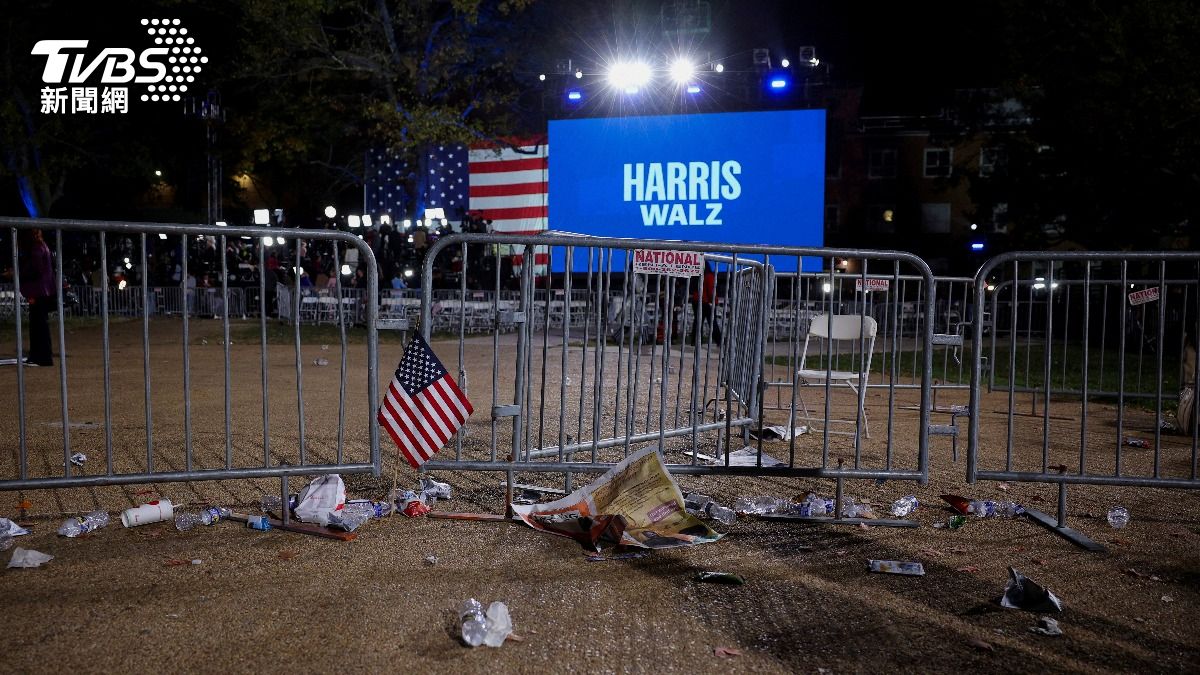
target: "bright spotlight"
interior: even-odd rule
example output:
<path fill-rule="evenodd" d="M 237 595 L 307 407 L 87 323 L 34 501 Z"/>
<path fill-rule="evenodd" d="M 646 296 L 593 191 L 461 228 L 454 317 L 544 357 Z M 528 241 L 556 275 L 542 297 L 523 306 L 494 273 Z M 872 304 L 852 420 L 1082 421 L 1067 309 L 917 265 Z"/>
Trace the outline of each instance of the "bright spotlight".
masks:
<path fill-rule="evenodd" d="M 824 293 L 830 293 L 832 289 L 832 288 L 831 284 L 827 282 L 826 282 L 822 284 L 822 289 Z"/>
<path fill-rule="evenodd" d="M 351 274 L 351 270 L 349 264 L 343 264 L 341 267 L 341 274 L 347 276 Z"/>
<path fill-rule="evenodd" d="M 263 245 L 270 246 L 274 244 L 274 238 L 269 236 L 262 237 Z"/>
<path fill-rule="evenodd" d="M 125 257 L 122 262 L 128 265 L 130 263 L 130 259 L 129 257 Z"/>
<path fill-rule="evenodd" d="M 544 74 L 539 74 L 539 78 L 538 76 L 539 81 L 543 81 L 543 83 L 546 79 L 546 75 Z"/>
<path fill-rule="evenodd" d="M 695 73 L 695 68 L 692 62 L 686 59 L 681 58 L 673 62 L 669 70 L 671 78 L 677 83 L 681 85 L 686 84 L 692 79 Z"/>
<path fill-rule="evenodd" d="M 701 92 L 701 87 L 695 84 L 691 84 L 686 87 L 687 93 L 692 94 L 697 94 Z"/>
<path fill-rule="evenodd" d="M 336 208 L 331 205 L 327 205 L 324 210 L 324 215 L 328 218 L 332 218 L 336 217 L 337 213 Z"/>
<path fill-rule="evenodd" d="M 160 170 L 155 170 L 155 172 L 154 172 L 156 177 L 161 177 L 162 175 L 162 171 Z"/>
<path fill-rule="evenodd" d="M 787 58 L 783 58 L 781 62 L 781 67 L 786 68 L 790 67 L 790 62 Z"/>
<path fill-rule="evenodd" d="M 256 209 L 253 213 L 254 225 L 269 225 L 270 221 L 270 211 L 267 209 Z"/>
<path fill-rule="evenodd" d="M 610 68 L 607 78 L 610 85 L 627 93 L 634 93 L 649 82 L 651 78 L 650 66 L 641 62 L 618 62 Z"/>
<path fill-rule="evenodd" d="M 440 219 L 440 224 L 443 228 L 444 227 L 448 225 L 448 219 L 444 218 Z"/>
<path fill-rule="evenodd" d="M 283 237 L 277 237 L 275 242 L 279 245 L 286 245 L 286 239 Z"/>
<path fill-rule="evenodd" d="M 127 287 L 127 283 L 125 279 L 121 279 L 118 284 L 118 288 L 119 290 L 123 290 Z"/>
<path fill-rule="evenodd" d="M 984 248 L 984 242 L 973 242 L 970 244 L 970 248 L 975 251 L 982 251 Z"/>
<path fill-rule="evenodd" d="M 575 77 L 576 79 L 580 79 L 584 76 L 581 70 L 577 70 L 575 73 Z"/>
<path fill-rule="evenodd" d="M 384 214 L 380 216 L 380 225 L 392 225 L 392 220 L 390 214 Z"/>
<path fill-rule="evenodd" d="M 722 73 L 725 69 L 723 64 L 719 63 L 715 65 L 715 72 L 720 73 Z"/>
<path fill-rule="evenodd" d="M 975 223 L 971 223 L 970 228 L 971 231 L 976 231 L 978 227 L 979 226 Z"/>
<path fill-rule="evenodd" d="M 573 102 L 577 102 L 582 100 L 583 96 L 581 91 L 577 89 L 572 89 L 567 91 L 567 99 Z"/>
<path fill-rule="evenodd" d="M 364 214 L 361 218 L 362 226 L 368 228 L 372 226 L 372 217 L 368 214 Z"/>
<path fill-rule="evenodd" d="M 413 276 L 413 270 L 411 269 L 405 269 L 404 271 L 404 275 L 407 279 L 408 278 Z"/>
<path fill-rule="evenodd" d="M 404 219 L 402 222 L 402 228 L 407 229 L 411 227 L 413 222 L 409 219 Z"/>
<path fill-rule="evenodd" d="M 347 218 L 348 226 L 351 228 L 356 228 L 360 227 L 362 221 L 359 215 L 349 215 Z"/>
<path fill-rule="evenodd" d="M 124 265 L 127 270 L 132 268 L 132 267 L 131 263 L 127 262 Z"/>
<path fill-rule="evenodd" d="M 786 89 L 788 85 L 788 81 L 784 78 L 779 76 L 775 76 L 770 79 L 769 86 L 772 90 L 780 91 Z"/>
<path fill-rule="evenodd" d="M 160 240 L 165 240 L 167 239 L 167 235 L 163 233 L 158 233 L 160 234 L 158 236 Z"/>

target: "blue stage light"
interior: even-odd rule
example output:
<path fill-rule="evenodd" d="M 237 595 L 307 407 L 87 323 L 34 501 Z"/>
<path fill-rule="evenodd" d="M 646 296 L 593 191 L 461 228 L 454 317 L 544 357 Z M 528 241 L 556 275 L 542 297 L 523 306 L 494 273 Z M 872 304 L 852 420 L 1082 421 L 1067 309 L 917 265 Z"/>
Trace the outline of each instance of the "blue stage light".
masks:
<path fill-rule="evenodd" d="M 573 102 L 577 102 L 582 100 L 583 96 L 582 92 L 579 90 L 573 89 L 567 91 L 567 99 Z"/>
<path fill-rule="evenodd" d="M 971 249 L 975 251 L 982 251 L 985 246 L 983 242 L 974 242 L 970 244 Z"/>
<path fill-rule="evenodd" d="M 769 83 L 770 88 L 774 90 L 779 90 L 786 89 L 788 85 L 788 81 L 784 78 L 780 77 L 772 77 Z"/>
<path fill-rule="evenodd" d="M 701 87 L 695 84 L 687 85 L 686 91 L 690 94 L 697 94 L 701 92 Z"/>

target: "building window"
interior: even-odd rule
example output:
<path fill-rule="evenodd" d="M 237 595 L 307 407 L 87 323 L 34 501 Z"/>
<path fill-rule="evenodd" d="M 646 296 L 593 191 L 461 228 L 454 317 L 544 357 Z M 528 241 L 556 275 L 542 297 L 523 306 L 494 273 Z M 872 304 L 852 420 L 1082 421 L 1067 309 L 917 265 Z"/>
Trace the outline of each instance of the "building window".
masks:
<path fill-rule="evenodd" d="M 999 147 L 985 147 L 980 150 L 979 169 L 979 175 L 982 177 L 988 177 L 1004 171 L 1005 165 L 1005 156 L 1004 149 Z"/>
<path fill-rule="evenodd" d="M 877 205 L 868 208 L 868 220 L 867 227 L 868 231 L 879 233 L 895 233 L 895 214 L 894 207 L 890 205 Z"/>
<path fill-rule="evenodd" d="M 895 178 L 897 171 L 897 154 L 895 149 L 887 148 L 879 148 L 870 150 L 868 157 L 868 178 Z"/>
<path fill-rule="evenodd" d="M 838 229 L 839 208 L 837 204 L 828 204 L 825 206 L 824 227 L 826 231 L 833 231 Z"/>
<path fill-rule="evenodd" d="M 922 231 L 926 233 L 949 233 L 951 222 L 951 203 L 923 203 L 921 206 Z"/>
<path fill-rule="evenodd" d="M 924 153 L 924 176 L 927 178 L 938 178 L 947 177 L 951 176 L 952 149 L 946 148 L 927 148 Z"/>

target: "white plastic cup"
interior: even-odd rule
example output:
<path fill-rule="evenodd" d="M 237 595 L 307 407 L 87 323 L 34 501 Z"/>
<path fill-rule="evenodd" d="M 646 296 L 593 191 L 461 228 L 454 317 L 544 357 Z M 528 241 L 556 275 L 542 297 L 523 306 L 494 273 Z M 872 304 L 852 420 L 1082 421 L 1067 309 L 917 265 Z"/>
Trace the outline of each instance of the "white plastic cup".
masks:
<path fill-rule="evenodd" d="M 158 522 L 171 520 L 173 516 L 173 505 L 168 499 L 161 499 L 133 508 L 125 510 L 121 516 L 122 525 L 127 528 Z"/>

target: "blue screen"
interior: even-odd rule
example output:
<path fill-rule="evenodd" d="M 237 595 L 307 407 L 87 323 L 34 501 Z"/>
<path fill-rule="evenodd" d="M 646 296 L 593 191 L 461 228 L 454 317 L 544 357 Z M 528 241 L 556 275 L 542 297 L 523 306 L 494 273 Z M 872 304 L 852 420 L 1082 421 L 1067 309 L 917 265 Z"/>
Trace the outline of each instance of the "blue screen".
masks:
<path fill-rule="evenodd" d="M 730 243 L 820 247 L 823 243 L 823 219 L 825 114 L 823 110 L 778 111 L 642 117 L 559 120 L 549 122 L 549 229 L 600 236 Z M 771 259 L 780 271 L 795 271 L 795 257 Z M 805 271 L 820 271 L 819 258 L 804 258 Z M 555 272 L 564 269 L 561 255 L 552 256 Z"/>

